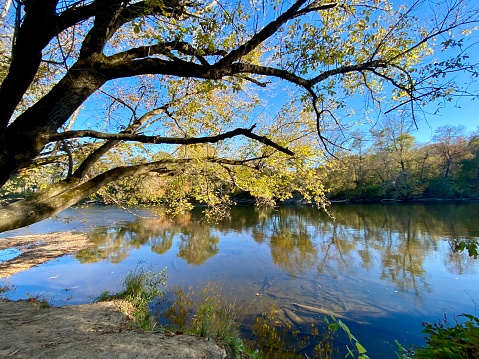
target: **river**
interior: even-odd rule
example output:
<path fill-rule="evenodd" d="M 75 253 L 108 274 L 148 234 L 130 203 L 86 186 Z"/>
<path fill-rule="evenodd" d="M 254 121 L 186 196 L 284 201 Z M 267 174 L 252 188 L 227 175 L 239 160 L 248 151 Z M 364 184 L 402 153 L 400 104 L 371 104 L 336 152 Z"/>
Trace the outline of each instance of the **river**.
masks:
<path fill-rule="evenodd" d="M 248 337 L 255 318 L 272 307 L 276 308 L 277 322 L 288 322 L 294 330 L 306 333 L 311 325 L 321 321 L 326 311 L 334 313 L 345 322 L 372 358 L 395 358 L 395 339 L 406 347 L 412 344 L 423 344 L 422 321 L 436 322 L 446 315 L 453 323 L 455 315 L 462 313 L 478 314 L 479 288 L 479 260 L 468 257 L 467 253 L 456 253 L 452 250 L 460 240 L 479 240 L 479 203 L 439 203 L 432 204 L 331 205 L 331 217 L 320 210 L 306 206 L 289 206 L 272 209 L 260 209 L 252 207 L 236 207 L 232 209 L 231 218 L 214 224 L 204 221 L 200 209 L 172 221 L 165 218 L 159 208 L 145 208 L 131 213 L 115 207 L 92 206 L 72 208 L 53 218 L 26 228 L 1 234 L 5 236 L 48 233 L 73 230 L 87 232 L 95 247 L 59 258 L 0 281 L 0 285 L 14 285 L 17 289 L 7 295 L 13 299 L 24 298 L 30 295 L 43 295 L 58 305 L 90 302 L 104 290 L 117 291 L 127 272 L 141 265 L 159 270 L 167 266 L 168 285 L 199 288 L 215 282 L 225 298 L 244 310 L 242 329 Z M 337 344 L 343 347 L 348 341 L 340 337 Z"/>

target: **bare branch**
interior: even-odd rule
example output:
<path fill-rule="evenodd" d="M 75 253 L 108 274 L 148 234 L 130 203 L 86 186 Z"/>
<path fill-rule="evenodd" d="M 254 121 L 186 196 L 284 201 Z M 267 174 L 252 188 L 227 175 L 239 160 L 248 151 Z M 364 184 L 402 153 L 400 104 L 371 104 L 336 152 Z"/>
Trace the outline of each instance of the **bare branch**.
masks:
<path fill-rule="evenodd" d="M 405 92 L 409 95 L 412 95 L 412 91 L 413 91 L 412 85 L 409 85 L 412 87 L 407 87 L 402 84 L 398 83 L 395 79 L 379 72 L 374 69 L 370 69 L 369 71 L 370 71 L 379 77 L 383 78 L 384 79 L 391 83 L 393 86 Z"/>
<path fill-rule="evenodd" d="M 264 83 L 266 82 L 261 82 L 251 77 L 247 76 L 245 76 L 244 79 L 257 85 L 264 88 L 267 87 L 268 82 Z"/>
<path fill-rule="evenodd" d="M 242 135 L 274 148 L 281 152 L 292 156 L 294 153 L 290 150 L 276 143 L 264 136 L 255 135 L 252 131 L 255 126 L 248 129 L 244 128 L 239 128 L 214 136 L 210 136 L 191 138 L 182 138 L 155 136 L 150 136 L 137 134 L 125 133 L 110 134 L 91 130 L 86 130 L 68 131 L 61 133 L 46 135 L 45 136 L 48 141 L 56 141 L 71 138 L 85 138 L 85 137 L 109 140 L 124 141 L 134 141 L 143 143 L 162 144 L 180 144 L 185 145 L 189 144 L 214 143 L 227 139 Z"/>
<path fill-rule="evenodd" d="M 220 50 L 197 49 L 186 42 L 174 41 L 148 46 L 143 46 L 127 50 L 108 57 L 107 60 L 112 63 L 119 61 L 125 61 L 138 59 L 152 57 L 150 56 L 165 54 L 171 51 L 178 51 L 183 54 L 197 57 L 203 65 L 209 65 L 203 58 L 203 56 L 222 56 L 226 55 L 226 51 Z"/>
<path fill-rule="evenodd" d="M 216 163 L 224 165 L 229 165 L 236 166 L 245 165 L 249 163 L 259 161 L 266 158 L 271 157 L 267 155 L 263 156 L 242 160 L 234 160 L 222 158 L 211 157 L 207 157 L 205 160 L 212 163 Z"/>
<path fill-rule="evenodd" d="M 313 3 L 301 10 L 297 11 L 295 15 L 294 16 L 295 18 L 304 15 L 308 13 L 324 10 L 330 9 L 336 7 L 338 4 L 336 2 L 326 3 L 321 3 L 318 1 L 314 1 Z"/>

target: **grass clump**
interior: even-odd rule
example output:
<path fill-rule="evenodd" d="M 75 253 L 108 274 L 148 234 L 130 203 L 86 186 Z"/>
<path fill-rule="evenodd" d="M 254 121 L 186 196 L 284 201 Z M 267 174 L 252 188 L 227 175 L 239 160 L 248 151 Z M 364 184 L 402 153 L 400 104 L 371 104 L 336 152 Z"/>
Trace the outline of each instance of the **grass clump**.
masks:
<path fill-rule="evenodd" d="M 36 294 L 34 295 L 27 293 L 27 297 L 28 297 L 27 301 L 35 305 L 40 308 L 44 309 L 48 308 L 53 307 L 53 303 L 47 298 L 44 296 L 40 294 Z"/>
<path fill-rule="evenodd" d="M 154 301 L 158 301 L 164 295 L 167 277 L 166 267 L 159 272 L 155 272 L 151 269 L 146 270 L 142 268 L 137 267 L 134 271 L 130 271 L 123 281 L 123 290 L 117 293 L 103 292 L 95 301 L 103 301 L 116 299 L 120 299 L 125 301 L 131 305 L 132 310 L 129 314 L 135 327 L 147 330 L 155 330 L 157 323 L 151 315 L 149 305 Z"/>
<path fill-rule="evenodd" d="M 225 299 L 219 292 L 218 285 L 210 283 L 197 292 L 190 287 L 186 290 L 180 288 L 175 291 L 173 303 L 166 309 L 163 315 L 169 323 L 169 327 L 178 332 L 191 334 L 206 338 L 217 338 L 229 345 L 233 358 L 244 358 L 257 359 L 261 358 L 258 353 L 247 348 L 240 336 L 238 326 L 238 311 L 240 310 L 235 304 L 228 303 Z"/>

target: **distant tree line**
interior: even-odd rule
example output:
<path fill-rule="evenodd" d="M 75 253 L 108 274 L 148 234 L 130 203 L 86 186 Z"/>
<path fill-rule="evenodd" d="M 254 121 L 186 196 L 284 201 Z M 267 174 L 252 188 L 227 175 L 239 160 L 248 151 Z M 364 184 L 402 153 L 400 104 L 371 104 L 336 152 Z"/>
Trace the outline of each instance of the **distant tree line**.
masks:
<path fill-rule="evenodd" d="M 356 133 L 352 151 L 343 151 L 336 154 L 336 160 L 320 169 L 325 187 L 329 189 L 328 198 L 335 199 L 374 200 L 380 199 L 452 198 L 479 198 L 479 130 L 467 135 L 463 126 L 446 125 L 436 129 L 430 143 L 417 143 L 415 137 L 402 125 L 388 120 L 381 128 L 370 131 L 367 137 L 364 133 Z"/>

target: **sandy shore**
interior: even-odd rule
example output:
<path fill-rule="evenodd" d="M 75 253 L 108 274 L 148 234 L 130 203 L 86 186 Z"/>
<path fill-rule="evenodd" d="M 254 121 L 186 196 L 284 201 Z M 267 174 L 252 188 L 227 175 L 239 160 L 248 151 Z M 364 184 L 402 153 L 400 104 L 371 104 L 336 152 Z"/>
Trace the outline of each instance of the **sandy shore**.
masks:
<path fill-rule="evenodd" d="M 142 358 L 193 359 L 207 358 L 216 359 L 229 358 L 227 350 L 213 341 L 191 336 L 145 332 L 131 329 L 125 309 L 125 303 L 120 301 L 106 302 L 74 306 L 56 307 L 48 307 L 36 301 L 15 301 L 0 300 L 0 358 L 85 358 L 119 359 Z M 0 239 L 0 250 L 14 248 L 22 253 L 18 256 L 0 263 L 0 278 L 5 278 L 60 256 L 78 251 L 92 245 L 86 235 L 67 232 L 41 235 L 22 236 Z"/>
<path fill-rule="evenodd" d="M 23 271 L 40 264 L 51 260 L 63 255 L 73 253 L 93 245 L 88 239 L 86 234 L 81 234 L 69 232 L 61 232 L 52 234 L 36 235 L 20 236 L 5 238 L 0 238 L 0 250 L 14 248 L 22 253 L 18 256 L 6 261 L 0 262 L 0 278 L 6 278 L 16 273 Z"/>
<path fill-rule="evenodd" d="M 192 359 L 206 358 L 217 359 L 229 358 L 226 349 L 212 340 L 208 340 L 192 336 L 143 332 L 131 329 L 126 315 L 122 313 L 119 302 L 105 302 L 75 306 L 57 307 L 45 307 L 38 303 L 27 301 L 12 302 L 0 300 L 0 358 L 91 358 L 114 359 L 145 358 Z"/>

